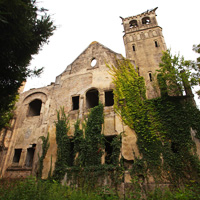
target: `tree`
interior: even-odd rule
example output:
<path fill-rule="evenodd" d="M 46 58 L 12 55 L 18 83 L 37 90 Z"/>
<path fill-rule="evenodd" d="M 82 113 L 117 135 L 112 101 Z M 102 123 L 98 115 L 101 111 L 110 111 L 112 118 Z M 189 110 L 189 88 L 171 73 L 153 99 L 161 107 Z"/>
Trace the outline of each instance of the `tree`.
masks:
<path fill-rule="evenodd" d="M 139 75 L 137 67 L 133 65 L 130 60 L 126 59 L 116 60 L 116 66 L 108 66 L 113 79 L 114 86 L 114 108 L 121 117 L 124 123 L 134 130 L 134 131 L 137 136 L 137 146 L 141 156 L 134 159 L 131 174 L 132 172 L 132 177 L 138 176 L 139 174 L 144 176 L 148 183 L 148 177 L 154 178 L 155 182 L 158 181 L 160 182 L 168 180 L 169 182 L 178 186 L 182 183 L 192 180 L 199 181 L 200 167 L 200 162 L 196 153 L 196 147 L 191 135 L 191 129 L 195 131 L 195 137 L 200 139 L 200 127 L 199 123 L 200 117 L 200 112 L 193 103 L 192 98 L 185 98 L 183 97 L 177 98 L 175 93 L 176 91 L 180 92 L 186 86 L 195 84 L 198 77 L 198 71 L 194 62 L 186 61 L 178 56 L 171 56 L 170 51 L 164 52 L 160 66 L 159 74 L 164 80 L 160 86 L 167 91 L 169 95 L 163 95 L 159 98 L 151 99 L 146 99 L 146 88 L 144 78 Z M 181 84 L 184 79 L 185 85 Z M 191 73 L 190 68 L 195 71 Z M 173 92 L 171 97 L 169 92 Z"/>
<path fill-rule="evenodd" d="M 36 0 L 1 0 L 0 3 L 0 65 L 1 69 L 0 78 L 0 130 L 9 119 L 9 117 L 5 120 L 6 116 L 10 116 L 10 112 L 14 106 L 14 102 L 18 93 L 18 89 L 28 76 L 37 75 L 41 73 L 42 69 L 34 70 L 30 70 L 28 66 L 32 58 L 32 55 L 37 54 L 41 48 L 43 44 L 47 43 L 49 38 L 53 33 L 55 27 L 49 15 L 46 14 L 47 10 L 43 8 L 38 8 L 37 5 Z"/>
<path fill-rule="evenodd" d="M 186 60 L 185 60 L 183 56 L 177 55 L 172 56 L 170 50 L 166 50 L 168 51 L 163 52 L 163 55 L 161 59 L 160 68 L 161 69 L 157 70 L 158 74 L 158 78 L 159 84 L 161 91 L 161 93 L 167 93 L 170 95 L 172 94 L 177 95 L 181 95 L 183 91 L 199 84 L 200 73 L 200 69 L 199 64 L 194 61 Z"/>
<path fill-rule="evenodd" d="M 196 45 L 193 45 L 193 49 L 196 53 L 200 54 L 200 44 Z M 198 70 L 200 71 L 200 57 L 198 57 L 197 60 L 196 65 Z M 198 90 L 197 93 L 200 98 L 200 90 Z M 200 84 L 200 77 L 198 80 L 199 86 Z"/>

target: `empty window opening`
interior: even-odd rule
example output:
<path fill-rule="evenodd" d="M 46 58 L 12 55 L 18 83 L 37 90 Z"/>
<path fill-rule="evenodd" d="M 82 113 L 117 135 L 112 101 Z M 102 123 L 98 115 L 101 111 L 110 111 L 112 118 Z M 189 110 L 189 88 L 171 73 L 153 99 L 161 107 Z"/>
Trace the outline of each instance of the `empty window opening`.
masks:
<path fill-rule="evenodd" d="M 86 94 L 86 107 L 88 108 L 92 108 L 98 105 L 99 103 L 99 94 L 97 90 L 96 89 L 93 89 L 89 90 Z"/>
<path fill-rule="evenodd" d="M 173 153 L 178 153 L 178 147 L 177 143 L 173 142 L 171 144 L 171 149 Z"/>
<path fill-rule="evenodd" d="M 130 28 L 138 27 L 137 20 L 132 20 L 129 22 Z"/>
<path fill-rule="evenodd" d="M 32 144 L 32 147 L 27 149 L 27 153 L 25 165 L 28 167 L 32 167 L 33 163 L 34 156 L 36 145 L 37 144 Z"/>
<path fill-rule="evenodd" d="M 72 105 L 73 103 L 72 108 L 74 110 L 78 110 L 79 108 L 79 96 L 75 96 L 73 97 L 72 98 Z"/>
<path fill-rule="evenodd" d="M 152 73 L 150 71 L 149 74 L 149 79 L 151 83 L 153 81 L 152 77 Z"/>
<path fill-rule="evenodd" d="M 149 17 L 144 17 L 142 20 L 142 24 L 150 24 L 151 22 Z"/>
<path fill-rule="evenodd" d="M 158 47 L 158 43 L 159 42 L 155 41 L 155 47 Z"/>
<path fill-rule="evenodd" d="M 133 51 L 136 51 L 135 46 L 134 44 L 132 47 Z"/>
<path fill-rule="evenodd" d="M 15 149 L 15 151 L 13 159 L 13 163 L 19 163 L 19 162 L 21 155 L 22 149 Z"/>
<path fill-rule="evenodd" d="M 113 150 L 112 143 L 113 139 L 117 136 L 108 136 L 106 137 L 105 138 L 105 164 L 113 164 L 112 158 Z"/>
<path fill-rule="evenodd" d="M 42 103 L 42 101 L 38 99 L 34 100 L 29 104 L 29 111 L 28 116 L 39 116 L 40 114 Z"/>
<path fill-rule="evenodd" d="M 96 66 L 97 62 L 96 58 L 93 58 L 91 62 L 91 67 L 92 67 Z"/>
<path fill-rule="evenodd" d="M 105 106 L 113 106 L 114 102 L 114 98 L 113 91 L 106 91 L 105 94 Z"/>

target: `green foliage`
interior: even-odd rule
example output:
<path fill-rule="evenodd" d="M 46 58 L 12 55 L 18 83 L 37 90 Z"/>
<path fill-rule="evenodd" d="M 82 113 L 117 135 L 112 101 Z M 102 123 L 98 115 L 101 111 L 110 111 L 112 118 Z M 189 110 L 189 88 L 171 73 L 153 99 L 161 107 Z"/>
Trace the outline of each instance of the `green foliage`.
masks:
<path fill-rule="evenodd" d="M 120 200 L 124 199 L 124 196 L 120 196 L 116 194 L 113 190 L 107 187 L 100 187 L 96 188 L 95 192 L 93 191 L 81 190 L 62 185 L 56 181 L 52 181 L 36 180 L 32 178 L 29 178 L 22 181 L 18 180 L 7 182 L 4 180 L 0 180 L 0 200 L 26 200 L 30 199 L 35 200 L 91 200 Z M 190 185 L 183 186 L 182 189 L 174 189 L 171 191 L 167 188 L 160 188 L 158 187 L 151 191 L 146 193 L 146 194 L 143 198 L 140 192 L 132 192 L 126 193 L 125 199 L 130 200 L 139 200 L 143 199 L 150 200 L 195 200 L 200 199 L 200 189 L 199 185 L 195 183 L 191 183 Z"/>
<path fill-rule="evenodd" d="M 61 181 L 59 180 L 63 179 L 67 166 L 70 166 L 70 140 L 67 134 L 69 130 L 69 122 L 68 117 L 65 115 L 64 108 L 65 107 L 61 107 L 59 111 L 57 111 L 57 122 L 55 122 L 56 128 L 56 133 L 57 151 L 57 159 L 55 165 L 55 169 L 53 174 L 53 178 L 56 180 Z"/>
<path fill-rule="evenodd" d="M 161 98 L 147 100 L 145 97 L 145 88 L 144 79 L 138 75 L 137 68 L 134 67 L 129 60 L 124 59 L 121 61 L 117 61 L 117 67 L 110 67 L 115 87 L 114 93 L 115 95 L 115 108 L 125 122 L 130 128 L 134 129 L 137 135 L 137 144 L 142 157 L 141 159 L 135 159 L 132 169 L 132 175 L 142 175 L 145 177 L 153 176 L 156 181 L 162 179 L 166 180 L 167 179 L 173 183 L 178 185 L 182 182 L 186 182 L 190 179 L 195 180 L 199 180 L 200 167 L 200 163 L 195 152 L 196 152 L 195 146 L 190 133 L 191 128 L 195 131 L 196 135 L 199 139 L 200 131 L 199 121 L 200 117 L 200 112 L 193 103 L 192 99 L 185 97 L 172 97 L 165 95 Z M 179 86 L 175 80 L 177 80 L 176 74 L 170 61 L 169 66 L 163 66 L 163 68 L 168 67 L 167 70 L 161 68 L 159 71 L 160 75 L 169 83 L 173 85 L 172 90 L 176 87 L 177 90 Z M 168 59 L 169 53 L 164 53 L 163 57 Z M 176 63 L 177 59 L 175 56 L 174 63 Z"/>
<path fill-rule="evenodd" d="M 114 138 L 112 142 L 111 141 L 111 146 L 113 150 L 111 157 L 111 163 L 115 166 L 119 165 L 119 157 L 121 150 L 121 146 L 122 142 L 121 140 L 122 134 L 119 135 L 115 137 Z"/>
<path fill-rule="evenodd" d="M 178 96 L 182 94 L 186 87 L 187 88 L 198 85 L 199 83 L 200 73 L 199 66 L 193 61 L 184 60 L 183 56 L 181 57 L 178 55 L 171 56 L 170 50 L 166 50 L 168 51 L 163 52 L 163 55 L 161 59 L 160 68 L 158 71 L 164 81 L 164 82 L 159 84 L 161 91 L 162 92 L 167 93 L 170 95 L 174 94 Z"/>
<path fill-rule="evenodd" d="M 102 103 L 98 103 L 100 104 L 91 109 L 87 119 L 83 126 L 84 130 L 80 130 L 80 122 L 78 119 L 75 125 L 74 140 L 73 138 L 74 146 L 74 156 L 76 156 L 75 162 L 75 166 L 67 169 L 68 181 L 70 181 L 72 185 L 75 184 L 79 184 L 80 187 L 87 187 L 87 189 L 95 186 L 99 177 L 104 177 L 105 172 L 105 168 L 101 164 L 101 158 L 103 153 L 104 147 L 104 137 L 102 134 L 102 125 L 104 121 L 103 112 L 103 107 Z"/>
<path fill-rule="evenodd" d="M 15 103 L 16 103 L 19 97 L 17 94 L 16 96 L 10 97 L 9 100 L 10 103 L 8 104 L 7 105 L 5 110 L 5 107 L 1 107 L 0 105 L 0 131 L 2 128 L 6 128 L 10 126 L 9 121 L 10 123 L 10 119 L 12 119 L 14 112 L 15 107 Z"/>
<path fill-rule="evenodd" d="M 46 155 L 50 145 L 49 140 L 49 134 L 48 132 L 47 137 L 42 136 L 38 138 L 41 139 L 43 143 L 42 144 L 42 154 L 40 158 L 39 156 L 39 165 L 38 174 L 38 178 L 41 179 L 42 175 L 42 171 L 44 166 L 43 163 L 44 159 Z"/>
<path fill-rule="evenodd" d="M 54 181 L 53 183 L 49 181 L 38 180 L 32 179 L 34 178 L 29 178 L 22 181 L 17 181 L 13 183 L 6 183 L 4 182 L 0 187 L 0 199 L 3 200 L 26 200 L 30 199 L 35 200 L 66 200 L 70 194 L 67 187 L 65 187 Z"/>
<path fill-rule="evenodd" d="M 63 140 L 61 135 L 62 135 L 69 140 L 66 141 L 70 142 L 69 139 L 66 134 L 68 130 L 68 120 L 65 115 L 63 107 L 58 114 L 58 121 L 56 124 L 56 133 L 58 149 L 65 148 L 65 153 L 62 158 L 57 157 L 57 161 L 56 164 L 53 178 L 57 180 L 61 180 L 64 176 L 65 173 L 67 173 L 67 181 L 72 185 L 76 185 L 87 190 L 93 189 L 97 187 L 97 185 L 103 185 L 106 178 L 109 176 L 112 178 L 113 184 L 122 183 L 118 180 L 122 178 L 123 174 L 122 169 L 119 165 L 119 157 L 121 145 L 121 135 L 117 136 L 113 141 L 111 145 L 113 149 L 113 154 L 111 157 L 113 165 L 101 165 L 101 158 L 104 152 L 105 144 L 105 139 L 102 133 L 102 125 L 104 121 L 103 110 L 103 106 L 101 102 L 99 105 L 91 109 L 88 115 L 88 118 L 82 126 L 84 130 L 80 129 L 80 119 L 75 124 L 75 128 L 74 137 L 72 141 L 74 144 L 74 152 L 73 156 L 75 161 L 74 162 L 74 166 L 69 166 L 69 160 L 73 160 L 70 157 L 70 143 L 62 143 Z M 59 178 L 56 178 L 55 171 L 58 173 Z M 63 166 L 63 162 L 66 158 L 66 164 Z"/>
<path fill-rule="evenodd" d="M 84 166 L 85 162 L 85 158 L 86 146 L 84 141 L 85 141 L 83 133 L 83 130 L 80 129 L 80 120 L 77 120 L 77 121 L 74 126 L 75 127 L 74 136 L 73 143 L 74 141 L 74 158 L 75 158 L 77 154 L 78 154 L 78 155 L 75 161 L 75 165 L 80 166 Z"/>
<path fill-rule="evenodd" d="M 74 153 L 75 157 L 77 154 L 76 161 L 76 166 L 84 167 L 89 166 L 96 166 L 101 164 L 101 157 L 103 153 L 104 146 L 103 145 L 104 139 L 102 134 L 102 125 L 104 121 L 103 112 L 103 106 L 100 102 L 99 105 L 91 109 L 87 119 L 85 123 L 85 135 L 83 135 L 83 130 L 80 129 L 80 121 L 78 120 L 75 125 L 75 130 L 74 137 L 73 142 L 74 140 Z"/>
<path fill-rule="evenodd" d="M 104 121 L 103 112 L 103 106 L 100 102 L 99 105 L 92 108 L 88 116 L 88 118 L 86 122 L 85 135 L 86 150 L 85 155 L 85 166 L 98 165 L 102 164 L 101 163 L 101 157 L 103 153 L 103 135 L 101 134 L 102 130 L 102 125 Z"/>
<path fill-rule="evenodd" d="M 195 71 L 200 71 L 200 57 L 198 57 L 196 63 L 194 63 L 194 67 L 195 65 L 197 70 Z M 200 54 L 200 44 L 196 45 L 193 45 L 193 49 L 196 53 Z M 200 84 L 200 76 L 198 73 L 198 76 L 196 78 L 198 82 L 199 86 Z M 200 90 L 198 90 L 197 93 L 200 98 Z"/>
<path fill-rule="evenodd" d="M 32 55 L 37 54 L 43 45 L 43 44 L 47 43 L 49 38 L 53 33 L 55 29 L 49 15 L 48 16 L 46 12 L 47 10 L 43 8 L 38 8 L 36 0 L 1 0 L 0 3 L 0 47 L 0 60 L 1 64 L 0 83 L 0 116 L 1 126 L 4 126 L 3 121 L 9 114 L 13 107 L 12 105 L 15 100 L 18 90 L 22 83 L 29 76 L 33 75 L 37 75 L 41 73 L 42 69 L 35 70 L 30 70 L 28 66 L 32 58 Z M 4 122 L 7 123 L 7 120 Z"/>

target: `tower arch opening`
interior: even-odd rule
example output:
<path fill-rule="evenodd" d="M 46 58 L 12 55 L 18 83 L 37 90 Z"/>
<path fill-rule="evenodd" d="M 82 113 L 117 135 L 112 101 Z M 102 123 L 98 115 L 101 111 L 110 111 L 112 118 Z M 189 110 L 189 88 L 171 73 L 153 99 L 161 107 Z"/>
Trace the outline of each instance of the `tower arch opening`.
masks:
<path fill-rule="evenodd" d="M 150 17 L 146 17 L 142 18 L 142 24 L 150 24 L 151 22 Z"/>
<path fill-rule="evenodd" d="M 138 25 L 137 20 L 131 20 L 129 23 L 129 27 L 131 28 L 138 27 Z"/>
<path fill-rule="evenodd" d="M 89 89 L 91 90 L 87 91 L 86 96 L 86 108 L 92 108 L 98 105 L 99 103 L 99 93 L 97 89 Z"/>

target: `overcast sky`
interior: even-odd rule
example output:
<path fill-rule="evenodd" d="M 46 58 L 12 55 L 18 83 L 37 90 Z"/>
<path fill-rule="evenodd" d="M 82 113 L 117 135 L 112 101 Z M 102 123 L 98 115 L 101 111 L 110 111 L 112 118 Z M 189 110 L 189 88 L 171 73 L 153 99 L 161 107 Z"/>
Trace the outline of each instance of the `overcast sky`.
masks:
<path fill-rule="evenodd" d="M 28 78 L 26 85 L 25 90 L 42 87 L 54 82 L 56 77 L 64 71 L 68 65 L 74 61 L 89 45 L 93 41 L 97 41 L 114 51 L 125 56 L 125 50 L 122 37 L 123 37 L 123 29 L 122 22 L 119 16 L 126 18 L 127 17 L 136 15 L 153 8 L 158 7 L 157 11 L 156 11 L 158 24 L 163 28 L 163 34 L 168 48 L 171 48 L 172 53 L 179 53 L 185 57 L 185 59 L 196 59 L 198 55 L 192 51 L 193 44 L 199 44 L 200 31 L 199 16 L 200 0 L 192 0 L 188 1 L 178 0 L 126 0 L 74 0 L 69 1 L 63 0 L 42 0 L 40 1 L 37 5 L 48 9 L 57 28 L 50 40 L 48 45 L 44 45 L 39 54 L 35 56 L 31 63 L 30 68 L 38 67 L 36 68 L 45 67 L 44 71 L 40 78 Z"/>

